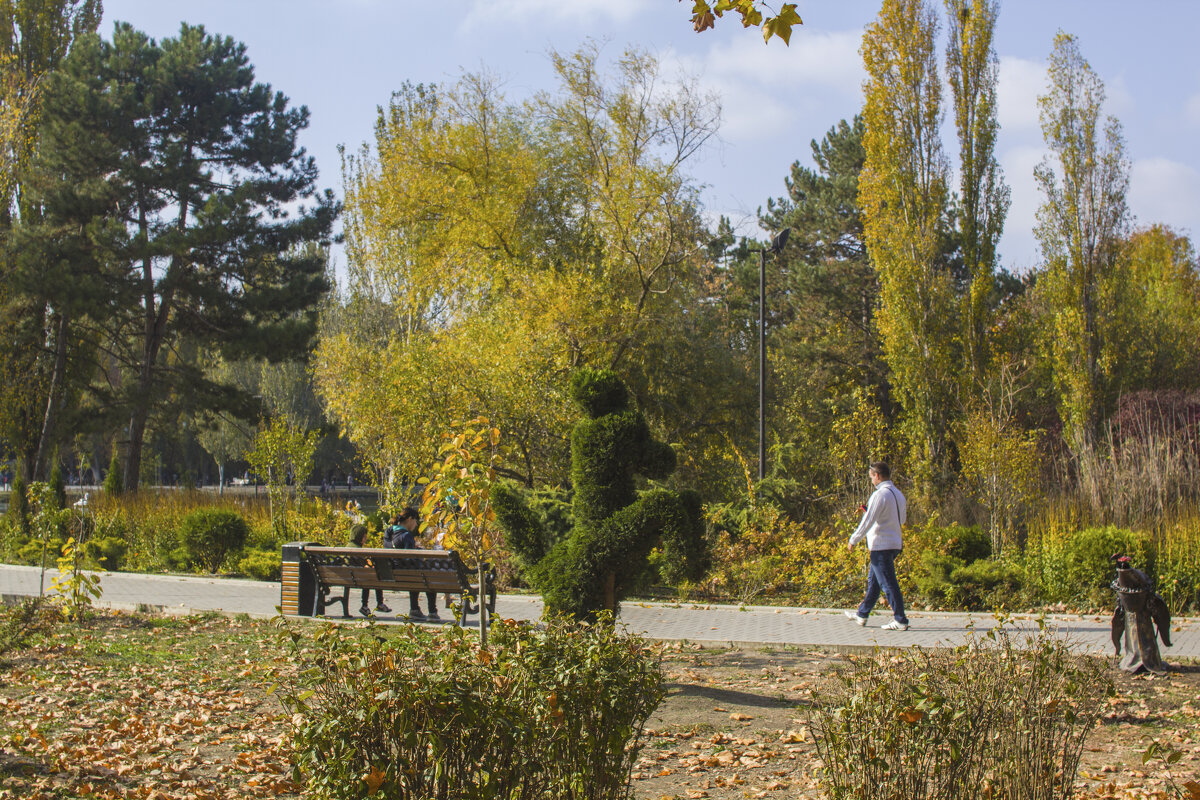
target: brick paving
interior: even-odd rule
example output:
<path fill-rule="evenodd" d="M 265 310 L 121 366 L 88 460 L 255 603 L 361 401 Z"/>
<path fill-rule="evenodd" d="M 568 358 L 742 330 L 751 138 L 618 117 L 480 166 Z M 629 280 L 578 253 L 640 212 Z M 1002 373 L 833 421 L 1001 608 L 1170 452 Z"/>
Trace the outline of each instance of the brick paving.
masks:
<path fill-rule="evenodd" d="M 879 627 L 891 618 L 886 612 L 873 614 L 865 628 L 846 620 L 841 609 L 804 609 L 771 607 L 628 602 L 622 605 L 620 620 L 629 630 L 659 640 L 684 640 L 702 644 L 812 648 L 845 651 L 904 646 L 949 647 L 964 643 L 972 632 L 985 631 L 998 623 L 992 614 L 910 612 L 911 629 L 905 632 L 884 631 Z M 146 608 L 172 614 L 211 611 L 273 617 L 280 602 L 280 584 L 247 580 L 124 573 L 99 573 L 103 593 L 97 605 L 123 609 Z M 1043 624 L 1066 637 L 1080 652 L 1112 653 L 1109 615 L 1046 615 Z M 39 568 L 0 564 L 0 598 L 38 595 Z M 1174 619 L 1172 627 L 1173 646 L 1162 650 L 1164 657 L 1200 658 L 1200 617 Z M 505 618 L 534 621 L 542 612 L 539 598 L 520 595 L 500 595 L 496 615 Z M 1037 615 L 1014 615 L 1009 626 L 1027 630 L 1037 629 Z M 395 595 L 387 600 L 398 612 L 407 608 L 407 597 Z M 379 617 L 385 623 L 404 622 L 403 617 L 393 613 Z M 45 584 L 48 588 L 54 572 L 48 569 Z"/>

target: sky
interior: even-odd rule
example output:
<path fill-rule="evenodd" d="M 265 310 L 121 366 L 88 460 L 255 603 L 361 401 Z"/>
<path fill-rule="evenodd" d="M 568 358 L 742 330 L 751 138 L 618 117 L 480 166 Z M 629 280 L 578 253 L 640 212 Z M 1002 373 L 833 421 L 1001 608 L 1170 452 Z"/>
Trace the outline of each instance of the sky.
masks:
<path fill-rule="evenodd" d="M 761 236 L 755 212 L 770 198 L 782 196 L 793 161 L 812 167 L 810 142 L 861 109 L 863 73 L 859 51 L 863 30 L 878 14 L 879 0 L 800 0 L 797 9 L 804 21 L 786 47 L 778 38 L 765 45 L 760 34 L 728 15 L 707 33 L 694 34 L 689 21 L 691 2 L 673 0 L 106 0 L 101 33 L 110 37 L 114 21 L 125 21 L 159 40 L 175 35 L 183 21 L 244 42 L 258 78 L 311 110 L 311 123 L 300 139 L 321 168 L 321 184 L 341 196 L 339 145 L 353 151 L 372 138 L 377 111 L 403 83 L 450 84 L 465 72 L 485 70 L 499 78 L 506 98 L 514 102 L 555 86 L 548 51 L 572 52 L 589 38 L 603 43 L 602 55 L 610 63 L 631 47 L 656 55 L 666 76 L 688 75 L 721 99 L 722 121 L 718 138 L 690 167 L 711 218 L 726 214 L 744 235 Z M 1046 61 L 1058 30 L 1076 35 L 1082 52 L 1107 87 L 1105 111 L 1122 121 L 1131 168 L 1129 204 L 1137 226 L 1164 223 L 1189 236 L 1200 232 L 1200 61 L 1195 54 L 1200 5 L 1187 0 L 1155 0 L 1145 3 L 1098 0 L 1009 0 L 1001 4 L 996 35 L 999 69 L 997 153 L 1013 198 L 999 252 L 1003 267 L 1022 273 L 1040 261 L 1033 226 L 1041 198 L 1032 171 L 1046 154 L 1038 121 L 1037 97 L 1046 91 Z M 945 124 L 944 145 L 953 164 L 958 150 L 951 118 Z"/>

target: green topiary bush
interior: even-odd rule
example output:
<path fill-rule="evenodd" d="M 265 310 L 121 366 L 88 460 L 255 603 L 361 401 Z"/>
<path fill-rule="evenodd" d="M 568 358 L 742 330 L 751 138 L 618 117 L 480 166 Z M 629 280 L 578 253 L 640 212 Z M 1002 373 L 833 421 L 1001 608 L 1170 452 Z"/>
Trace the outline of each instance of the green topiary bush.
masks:
<path fill-rule="evenodd" d="M 182 548 L 187 552 L 190 562 L 198 565 L 213 573 L 217 572 L 225 563 L 227 558 L 240 552 L 244 546 L 249 532 L 249 526 L 239 514 L 231 511 L 215 509 L 202 509 L 191 512 L 184 517 L 179 530 Z"/>
<path fill-rule="evenodd" d="M 311 636 L 302 629 L 285 629 L 284 638 L 296 669 L 281 677 L 281 697 L 293 716 L 294 765 L 303 776 L 306 796 L 320 800 L 351 800 L 369 796 L 385 798 L 468 798 L 625 800 L 645 721 L 663 699 L 662 674 L 655 654 L 642 639 L 618 633 L 612 625 L 580 626 L 554 622 L 542 629 L 513 622 L 497 621 L 490 649 L 479 649 L 468 631 L 451 625 L 433 632 L 414 625 L 383 632 L 326 625 Z"/>
<path fill-rule="evenodd" d="M 555 542 L 542 521 L 513 489 L 501 490 L 496 501 L 497 519 L 506 532 L 506 540 L 532 583 L 542 593 L 548 615 L 571 615 L 580 620 L 594 620 L 601 609 L 615 610 L 620 600 L 644 576 L 650 551 L 660 542 L 672 565 L 672 579 L 699 578 L 705 569 L 705 540 L 698 496 L 659 489 L 637 495 L 636 475 L 661 480 L 675 469 L 675 454 L 667 444 L 653 440 L 645 417 L 631 406 L 627 389 L 615 373 L 605 370 L 581 370 L 572 377 L 571 395 L 586 414 L 572 433 L 572 528 L 569 536 Z"/>
<path fill-rule="evenodd" d="M 1111 557 L 1118 553 L 1130 555 L 1141 570 L 1150 571 L 1153 566 L 1146 561 L 1147 549 L 1145 539 L 1131 530 L 1108 526 L 1080 530 L 1068 539 L 1065 547 L 1066 577 L 1068 582 L 1084 590 L 1109 588 L 1114 576 L 1115 569 Z"/>
<path fill-rule="evenodd" d="M 962 573 L 968 586 L 957 585 L 951 578 L 956 571 L 986 560 L 991 557 L 991 543 L 989 538 L 979 527 L 954 525 L 940 527 L 931 525 L 917 532 L 913 541 L 920 553 L 911 574 L 918 592 L 926 602 L 935 607 L 956 607 L 962 603 L 964 596 L 975 597 L 979 587 L 974 585 L 975 579 L 973 572 Z M 987 568 L 981 568 L 988 576 Z"/>

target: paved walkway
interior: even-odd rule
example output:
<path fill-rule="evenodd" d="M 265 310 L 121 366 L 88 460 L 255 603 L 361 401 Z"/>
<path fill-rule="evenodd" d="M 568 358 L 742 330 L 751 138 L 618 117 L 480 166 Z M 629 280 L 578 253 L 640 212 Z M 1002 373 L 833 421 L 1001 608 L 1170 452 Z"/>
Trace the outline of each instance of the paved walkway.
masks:
<path fill-rule="evenodd" d="M 874 615 L 864 629 L 845 619 L 841 610 L 627 602 L 622 607 L 620 619 L 629 630 L 660 640 L 685 640 L 696 643 L 728 645 L 818 647 L 842 651 L 859 650 L 879 646 L 954 646 L 965 641 L 971 630 L 985 630 L 998 624 L 991 614 L 911 612 L 911 629 L 905 632 L 882 631 L 879 626 L 891 618 L 886 612 Z M 210 611 L 273 617 L 280 602 L 279 584 L 244 580 L 99 572 L 103 593 L 97 605 L 126 609 L 142 607 L 172 613 Z M 1109 615 L 1054 615 L 1046 617 L 1047 626 L 1067 637 L 1080 651 L 1112 654 Z M 1164 658 L 1200 658 L 1200 617 L 1176 619 L 1172 626 L 1172 647 L 1163 649 Z M 38 595 L 39 571 L 36 567 L 0 565 L 0 597 Z M 536 620 L 542 612 L 539 598 L 515 595 L 501 595 L 497 604 L 497 616 L 521 620 Z M 1037 617 L 1023 614 L 1012 622 L 1023 629 L 1036 629 Z M 399 610 L 407 607 L 407 597 L 396 596 L 389 602 Z M 383 622 L 403 621 L 395 613 L 381 616 Z M 47 588 L 54 573 L 47 570 Z"/>

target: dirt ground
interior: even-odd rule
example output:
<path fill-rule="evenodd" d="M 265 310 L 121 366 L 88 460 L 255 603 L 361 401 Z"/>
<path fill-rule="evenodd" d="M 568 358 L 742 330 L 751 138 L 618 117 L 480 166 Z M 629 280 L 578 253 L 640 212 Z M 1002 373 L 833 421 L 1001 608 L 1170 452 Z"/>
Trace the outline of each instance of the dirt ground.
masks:
<path fill-rule="evenodd" d="M 300 787 L 291 781 L 286 715 L 265 681 L 262 665 L 286 662 L 265 622 L 215 616 L 172 618 L 106 615 L 13 657 L 0 670 L 0 800 L 74 800 L 83 797 L 111 800 L 236 800 L 300 796 Z M 831 674 L 848 657 L 826 651 L 710 649 L 680 644 L 665 651 L 666 699 L 647 724 L 648 733 L 633 772 L 633 795 L 640 800 L 715 798 L 817 798 L 819 767 L 810 730 L 811 703 L 831 682 Z M 1169 776 L 1176 786 L 1200 778 L 1200 663 L 1179 663 L 1163 677 L 1130 677 L 1113 670 L 1117 693 L 1106 701 L 1105 716 L 1088 741 L 1077 785 L 1079 798 L 1179 798 L 1200 800 L 1200 795 L 1172 794 L 1162 762 L 1142 763 L 1141 754 L 1154 740 L 1183 754 Z"/>
<path fill-rule="evenodd" d="M 663 665 L 667 675 L 667 699 L 648 723 L 648 739 L 632 774 L 635 796 L 640 799 L 681 798 L 817 798 L 819 764 L 809 726 L 809 704 L 846 656 L 815 650 L 684 650 L 670 651 Z M 1200 779 L 1200 664 L 1182 663 L 1164 677 L 1125 676 L 1114 669 L 1117 690 L 1102 721 L 1088 738 L 1077 784 L 1077 797 L 1094 798 L 1171 797 L 1162 762 L 1143 765 L 1141 754 L 1155 739 L 1185 753 L 1169 774 L 1176 784 Z"/>

